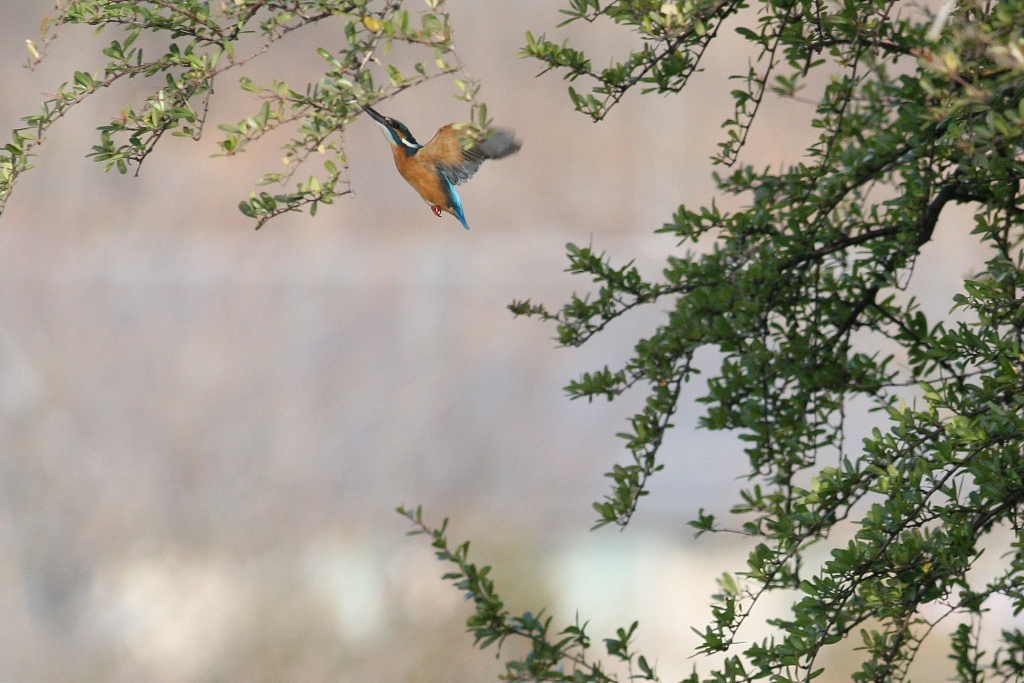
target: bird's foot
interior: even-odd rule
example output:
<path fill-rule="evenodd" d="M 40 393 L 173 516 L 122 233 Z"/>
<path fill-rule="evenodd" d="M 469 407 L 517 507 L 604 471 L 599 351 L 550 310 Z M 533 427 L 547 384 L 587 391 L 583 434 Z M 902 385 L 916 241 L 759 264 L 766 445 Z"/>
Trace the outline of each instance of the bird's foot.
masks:
<path fill-rule="evenodd" d="M 432 204 L 431 209 L 433 212 L 437 217 L 441 217 L 442 215 L 442 210 L 440 205 L 433 205 Z"/>

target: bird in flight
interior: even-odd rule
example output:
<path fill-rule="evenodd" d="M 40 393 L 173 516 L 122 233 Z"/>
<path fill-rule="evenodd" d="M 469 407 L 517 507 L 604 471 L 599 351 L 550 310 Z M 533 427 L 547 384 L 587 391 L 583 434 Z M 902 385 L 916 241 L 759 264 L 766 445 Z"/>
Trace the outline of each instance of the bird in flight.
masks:
<path fill-rule="evenodd" d="M 439 129 L 433 138 L 425 144 L 419 144 L 405 125 L 395 119 L 381 115 L 371 107 L 362 105 L 363 110 L 381 127 L 391 147 L 397 169 L 402 176 L 430 206 L 435 215 L 441 217 L 443 211 L 453 215 L 469 230 L 461 200 L 454 187 L 470 179 L 485 160 L 504 158 L 521 149 L 521 143 L 510 129 L 496 129 L 488 136 L 479 140 L 471 134 L 471 124 L 448 124 Z"/>

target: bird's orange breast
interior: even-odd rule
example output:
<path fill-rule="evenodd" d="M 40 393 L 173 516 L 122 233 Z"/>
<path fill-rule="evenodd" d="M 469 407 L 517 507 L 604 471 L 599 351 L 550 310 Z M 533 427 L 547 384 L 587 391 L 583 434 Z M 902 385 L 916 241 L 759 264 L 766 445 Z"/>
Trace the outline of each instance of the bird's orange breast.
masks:
<path fill-rule="evenodd" d="M 409 156 L 403 148 L 395 146 L 393 150 L 396 167 L 402 176 L 420 195 L 428 204 L 441 206 L 446 209 L 450 208 L 448 196 L 441 177 L 431 159 L 421 158 L 422 150 L 416 154 Z"/>

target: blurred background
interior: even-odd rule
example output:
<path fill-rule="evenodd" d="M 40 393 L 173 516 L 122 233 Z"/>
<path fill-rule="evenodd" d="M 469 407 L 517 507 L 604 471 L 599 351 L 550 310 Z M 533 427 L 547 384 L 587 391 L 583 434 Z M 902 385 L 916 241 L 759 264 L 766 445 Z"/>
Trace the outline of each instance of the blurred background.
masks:
<path fill-rule="evenodd" d="M 694 626 L 704 625 L 717 574 L 743 569 L 746 546 L 719 537 L 694 541 L 686 523 L 700 507 L 722 514 L 733 504 L 745 460 L 733 438 L 694 431 L 703 381 L 690 388 L 662 457 L 666 466 L 627 532 L 589 531 L 612 464 L 628 457 L 616 435 L 643 396 L 593 405 L 568 401 L 561 388 L 580 372 L 624 362 L 637 338 L 660 321 L 658 309 L 627 317 L 582 349 L 556 349 L 551 326 L 512 317 L 505 306 L 525 297 L 557 307 L 571 291 L 591 285 L 565 274 L 564 243 L 592 244 L 654 276 L 674 242 L 652 233 L 682 204 L 709 204 L 713 197 L 709 162 L 730 107 L 726 75 L 747 65 L 737 37 L 725 33 L 685 97 L 630 96 L 599 125 L 573 112 L 562 81 L 515 57 L 527 30 L 556 36 L 561 0 L 496 3 L 448 0 L 458 49 L 498 125 L 515 128 L 525 143 L 519 155 L 487 164 L 461 192 L 472 231 L 464 231 L 450 215 L 438 220 L 397 174 L 380 130 L 364 116 L 345 133 L 355 194 L 310 216 L 284 216 L 257 233 L 235 207 L 260 175 L 281 166 L 272 140 L 235 159 L 212 159 L 216 130 L 199 144 L 168 138 L 135 177 L 108 174 L 86 157 L 101 123 L 146 92 L 144 82 L 100 93 L 57 124 L 0 221 L 0 635 L 0 681 L 227 681 L 492 681 L 504 669 L 492 651 L 475 651 L 463 628 L 468 609 L 422 538 L 408 538 L 396 505 L 421 505 L 432 524 L 450 516 L 452 541 L 472 540 L 472 558 L 495 567 L 497 587 L 513 611 L 552 607 L 556 625 L 589 619 L 595 640 L 640 619 L 639 645 L 668 681 L 690 673 Z M 25 47 L 53 0 L 6 3 L 0 29 L 0 125 L 9 131 L 75 70 L 99 69 L 101 44 L 86 30 L 65 30 L 38 71 L 24 70 Z M 946 220 L 918 272 L 932 312 L 945 313 L 959 277 L 982 255 L 955 217 Z M 807 142 L 810 106 L 786 101 L 765 110 L 744 160 L 760 167 L 797 160 Z M 440 79 L 379 106 L 426 141 L 440 125 L 469 116 Z M 315 79 L 321 63 L 313 48 L 335 40 L 327 30 L 291 36 L 248 73 L 255 79 Z M 596 64 L 629 48 L 632 36 L 597 23 L 583 36 Z M 233 75 L 213 99 L 212 123 L 235 122 L 253 105 L 233 88 Z"/>

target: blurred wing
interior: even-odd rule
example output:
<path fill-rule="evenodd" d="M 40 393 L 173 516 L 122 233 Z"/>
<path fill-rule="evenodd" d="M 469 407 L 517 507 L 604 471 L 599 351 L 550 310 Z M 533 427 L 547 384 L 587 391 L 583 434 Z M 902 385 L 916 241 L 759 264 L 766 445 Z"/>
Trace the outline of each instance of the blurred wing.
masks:
<path fill-rule="evenodd" d="M 475 174 L 485 158 L 471 149 L 462 151 L 463 160 L 459 163 L 455 164 L 438 163 L 438 169 L 445 178 L 454 185 L 459 185 L 468 180 Z"/>
<path fill-rule="evenodd" d="M 463 149 L 461 142 L 465 136 L 450 123 L 440 129 L 433 139 L 418 152 L 434 162 L 439 172 L 453 185 L 459 185 L 470 179 L 485 160 L 502 158 L 518 151 L 521 145 L 512 132 L 504 129 L 497 130 L 488 138 Z"/>

